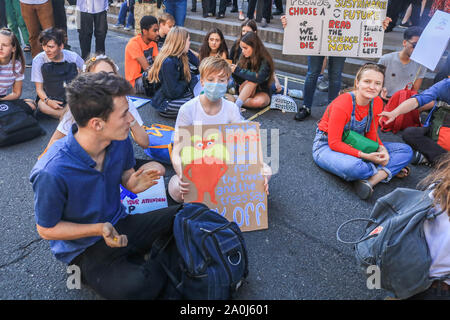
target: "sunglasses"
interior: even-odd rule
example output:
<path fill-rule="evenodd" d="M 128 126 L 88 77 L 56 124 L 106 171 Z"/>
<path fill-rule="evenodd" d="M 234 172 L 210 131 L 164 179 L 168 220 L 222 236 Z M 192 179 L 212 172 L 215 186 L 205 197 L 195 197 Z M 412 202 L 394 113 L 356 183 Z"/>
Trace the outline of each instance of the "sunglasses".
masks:
<path fill-rule="evenodd" d="M 412 42 L 408 40 L 407 39 L 408 44 L 409 42 L 413 48 L 415 48 L 417 44 L 417 42 Z"/>

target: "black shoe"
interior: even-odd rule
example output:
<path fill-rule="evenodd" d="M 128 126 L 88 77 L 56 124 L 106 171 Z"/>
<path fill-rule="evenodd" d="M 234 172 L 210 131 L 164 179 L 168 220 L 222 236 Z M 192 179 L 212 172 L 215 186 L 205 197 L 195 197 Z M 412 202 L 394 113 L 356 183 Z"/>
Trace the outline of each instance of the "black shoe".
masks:
<path fill-rule="evenodd" d="M 192 7 L 191 10 L 191 12 L 196 12 L 196 7 Z"/>
<path fill-rule="evenodd" d="M 369 199 L 372 195 L 373 193 L 373 189 L 370 183 L 366 180 L 358 180 L 353 183 L 353 184 L 355 191 L 355 192 L 358 196 L 360 199 L 365 200 Z"/>
<path fill-rule="evenodd" d="M 232 13 L 238 12 L 238 8 L 237 7 L 233 7 L 230 11 Z"/>
<path fill-rule="evenodd" d="M 304 107 L 300 109 L 299 109 L 294 118 L 294 119 L 298 121 L 302 121 L 304 120 L 311 115 L 311 113 L 310 108 Z"/>
<path fill-rule="evenodd" d="M 220 12 L 216 18 L 217 19 L 222 19 L 226 16 L 225 15 L 221 13 Z"/>
<path fill-rule="evenodd" d="M 207 18 L 208 17 L 208 13 L 203 13 L 203 18 Z"/>

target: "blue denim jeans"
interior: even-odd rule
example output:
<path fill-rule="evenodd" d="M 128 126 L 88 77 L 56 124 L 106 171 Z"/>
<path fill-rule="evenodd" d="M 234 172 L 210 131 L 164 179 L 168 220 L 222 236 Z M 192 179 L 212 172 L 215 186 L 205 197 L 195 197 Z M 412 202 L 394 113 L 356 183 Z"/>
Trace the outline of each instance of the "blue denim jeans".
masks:
<path fill-rule="evenodd" d="M 380 170 L 385 170 L 388 176 L 383 182 L 388 182 L 406 166 L 410 163 L 413 155 L 412 149 L 407 145 L 403 143 L 385 142 L 384 145 L 388 151 L 390 159 L 388 164 L 384 167 L 375 164 L 353 156 L 331 150 L 328 144 L 328 137 L 326 133 L 318 129 L 313 143 L 313 158 L 316 164 L 321 168 L 342 178 L 347 181 L 366 180 L 374 175 Z"/>
<path fill-rule="evenodd" d="M 127 2 L 125 1 L 121 6 L 118 16 L 118 24 L 120 24 L 125 25 L 125 20 L 127 20 L 126 24 L 126 27 L 134 27 L 134 7 L 130 5 L 130 9 L 127 5 Z M 129 11 L 128 19 L 126 19 L 127 17 L 127 12 Z"/>
<path fill-rule="evenodd" d="M 175 25 L 180 26 L 184 26 L 184 24 L 186 16 L 187 4 L 187 0 L 165 0 L 164 4 L 166 7 L 166 12 L 171 14 L 175 19 Z"/>
<path fill-rule="evenodd" d="M 304 107 L 312 108 L 314 95 L 315 94 L 318 77 L 320 74 L 325 56 L 308 56 L 308 69 L 305 81 L 304 90 Z M 341 86 L 342 73 L 345 62 L 346 57 L 328 57 L 328 77 L 329 81 L 328 96 L 328 103 L 330 103 L 338 96 Z"/>

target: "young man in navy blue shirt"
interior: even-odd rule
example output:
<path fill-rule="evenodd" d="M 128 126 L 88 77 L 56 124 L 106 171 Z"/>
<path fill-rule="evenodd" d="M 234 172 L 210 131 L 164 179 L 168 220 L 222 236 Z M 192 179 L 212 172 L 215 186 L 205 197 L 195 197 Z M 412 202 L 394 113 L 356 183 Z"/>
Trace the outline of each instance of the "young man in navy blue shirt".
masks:
<path fill-rule="evenodd" d="M 65 138 L 58 140 L 38 161 L 32 170 L 30 177 L 35 195 L 35 216 L 39 235 L 50 242 L 51 250 L 57 259 L 67 264 L 75 264 L 80 268 L 82 280 L 104 298 L 117 299 L 152 299 L 157 297 L 165 286 L 164 278 L 144 257 L 156 239 L 172 230 L 173 217 L 180 206 L 167 208 L 140 215 L 127 215 L 125 208 L 121 205 L 119 183 L 134 193 L 139 193 L 156 184 L 159 176 L 158 170 L 134 170 L 135 161 L 132 144 L 128 136 L 134 118 L 129 114 L 126 96 L 132 93 L 132 86 L 124 79 L 115 75 L 103 73 L 88 73 L 78 76 L 67 88 L 67 98 L 72 113 L 77 123 Z"/>

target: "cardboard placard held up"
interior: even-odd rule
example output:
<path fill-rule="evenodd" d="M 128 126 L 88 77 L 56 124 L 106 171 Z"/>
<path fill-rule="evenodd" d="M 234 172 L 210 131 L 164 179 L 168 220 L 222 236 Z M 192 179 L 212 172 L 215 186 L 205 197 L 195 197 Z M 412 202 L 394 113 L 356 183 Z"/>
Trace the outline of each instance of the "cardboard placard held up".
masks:
<path fill-rule="evenodd" d="M 189 183 L 189 193 L 183 197 L 185 202 L 201 202 L 228 219 L 237 223 L 242 231 L 254 231 L 268 228 L 268 217 L 267 196 L 264 190 L 263 163 L 259 124 L 254 122 L 232 124 L 210 125 L 180 126 L 177 132 L 181 146 L 181 157 L 183 172 L 183 181 Z"/>
<path fill-rule="evenodd" d="M 288 0 L 286 4 L 286 13 L 287 25 L 284 31 L 283 54 L 334 56 L 369 58 L 380 57 L 382 53 L 384 34 L 382 23 L 386 16 L 387 0 L 367 1 L 327 0 L 322 1 L 302 0 Z"/>

